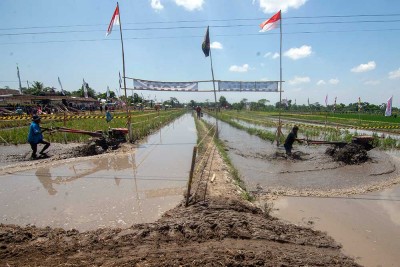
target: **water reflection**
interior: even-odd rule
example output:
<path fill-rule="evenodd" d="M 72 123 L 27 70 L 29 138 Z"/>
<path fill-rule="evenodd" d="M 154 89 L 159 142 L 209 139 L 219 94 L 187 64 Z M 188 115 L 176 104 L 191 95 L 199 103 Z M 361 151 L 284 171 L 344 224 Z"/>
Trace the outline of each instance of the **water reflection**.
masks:
<path fill-rule="evenodd" d="M 58 192 L 57 191 L 53 186 L 53 183 L 57 183 L 58 185 L 58 182 L 52 180 L 50 169 L 46 167 L 40 167 L 36 170 L 35 174 L 37 177 L 39 181 L 46 190 L 48 191 L 49 195 L 54 195 Z"/>
<path fill-rule="evenodd" d="M 174 207 L 182 200 L 190 169 L 191 155 L 197 136 L 192 116 L 184 116 L 177 121 L 164 127 L 161 131 L 149 136 L 146 141 L 124 154 L 111 154 L 82 159 L 76 159 L 60 165 L 54 165 L 20 173 L 11 174 L 0 177 L 0 203 L 1 223 L 12 223 L 21 225 L 32 224 L 39 226 L 61 227 L 65 229 L 75 228 L 79 230 L 96 229 L 100 227 L 128 227 L 133 224 L 138 223 L 152 222 L 159 218 L 165 211 Z"/>
<path fill-rule="evenodd" d="M 53 187 L 56 185 L 65 184 L 81 178 L 98 178 L 109 179 L 111 175 L 106 177 L 98 177 L 94 174 L 103 170 L 111 172 L 117 186 L 119 185 L 123 177 L 118 177 L 118 171 L 131 169 L 133 174 L 131 177 L 135 177 L 136 164 L 135 163 L 135 154 L 133 153 L 122 156 L 113 156 L 87 160 L 83 166 L 82 163 L 69 165 L 68 170 L 63 170 L 61 173 L 57 171 L 60 167 L 59 166 L 45 167 L 40 167 L 36 170 L 35 174 L 39 181 L 49 194 L 50 195 L 55 195 L 58 191 Z M 125 173 L 125 179 L 130 178 L 130 174 Z M 58 174 L 52 177 L 51 170 Z M 72 172 L 72 175 L 64 175 Z"/>

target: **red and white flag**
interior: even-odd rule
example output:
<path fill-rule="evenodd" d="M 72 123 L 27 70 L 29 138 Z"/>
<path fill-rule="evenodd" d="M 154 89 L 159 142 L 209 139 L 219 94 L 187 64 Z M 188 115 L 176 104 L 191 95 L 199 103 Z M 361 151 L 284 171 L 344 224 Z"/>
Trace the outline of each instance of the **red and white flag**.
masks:
<path fill-rule="evenodd" d="M 328 95 L 327 93 L 325 100 L 326 107 L 328 104 Z"/>
<path fill-rule="evenodd" d="M 260 32 L 265 32 L 276 28 L 280 26 L 279 25 L 281 18 L 281 11 L 280 11 L 277 13 L 269 19 L 260 24 L 260 28 L 261 28 Z"/>
<path fill-rule="evenodd" d="M 387 103 L 385 112 L 385 116 L 391 116 L 392 112 L 392 100 L 393 96 L 391 97 L 387 100 Z"/>
<path fill-rule="evenodd" d="M 109 25 L 107 31 L 106 35 L 107 37 L 110 33 L 111 34 L 113 26 L 115 25 L 119 25 L 120 24 L 119 13 L 119 7 L 118 4 L 114 12 Z"/>

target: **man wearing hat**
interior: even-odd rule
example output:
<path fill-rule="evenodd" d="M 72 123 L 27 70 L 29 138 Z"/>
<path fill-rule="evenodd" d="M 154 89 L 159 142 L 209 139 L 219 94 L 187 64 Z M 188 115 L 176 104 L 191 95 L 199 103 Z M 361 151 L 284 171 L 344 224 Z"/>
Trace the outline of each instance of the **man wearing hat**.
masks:
<path fill-rule="evenodd" d="M 38 115 L 34 115 L 32 118 L 32 122 L 29 129 L 28 140 L 31 146 L 32 151 L 32 155 L 31 158 L 33 159 L 37 158 L 36 151 L 37 153 L 37 146 L 39 143 L 44 145 L 43 149 L 38 153 L 41 155 L 46 155 L 45 151 L 50 145 L 50 143 L 44 140 L 42 134 L 46 129 L 42 130 L 39 124 L 40 124 L 41 119 Z"/>

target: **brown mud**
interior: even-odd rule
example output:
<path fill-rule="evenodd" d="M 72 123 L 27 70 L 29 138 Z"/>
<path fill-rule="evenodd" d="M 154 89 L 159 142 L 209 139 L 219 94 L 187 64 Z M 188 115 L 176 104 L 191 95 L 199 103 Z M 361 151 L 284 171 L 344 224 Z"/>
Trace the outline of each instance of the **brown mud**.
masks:
<path fill-rule="evenodd" d="M 335 146 L 327 148 L 325 153 L 330 156 L 336 161 L 343 162 L 343 163 L 352 165 L 355 164 L 360 164 L 365 162 L 369 159 L 367 150 L 365 149 L 361 146 L 357 144 L 350 143 L 343 146 L 345 147 L 340 148 Z"/>
<path fill-rule="evenodd" d="M 285 223 L 276 219 L 242 198 L 243 190 L 236 185 L 220 155 L 213 145 L 209 143 L 209 148 L 202 157 L 205 171 L 196 172 L 190 205 L 186 208 L 183 202 L 175 208 L 167 212 L 155 223 L 133 225 L 128 229 L 106 228 L 84 232 L 51 228 L 40 228 L 33 226 L 0 225 L 0 266 L 360 266 L 354 260 L 342 254 L 338 243 L 322 232 Z M 48 164 L 58 159 L 65 160 L 72 154 L 66 147 L 64 151 L 57 154 L 54 149 L 52 158 L 35 161 L 41 164 Z M 19 169 L 14 165 L 3 168 L 3 173 Z M 22 166 L 33 168 L 23 159 Z M 3 159 L 6 150 L 2 148 Z M 119 150 L 129 149 L 129 145 Z M 69 149 L 76 151 L 75 146 Z"/>

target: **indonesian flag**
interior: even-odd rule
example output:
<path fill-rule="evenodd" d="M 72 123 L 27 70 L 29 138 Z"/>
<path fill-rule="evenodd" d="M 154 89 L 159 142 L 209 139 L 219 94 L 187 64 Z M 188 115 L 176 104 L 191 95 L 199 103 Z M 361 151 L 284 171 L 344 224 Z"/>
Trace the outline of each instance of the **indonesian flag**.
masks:
<path fill-rule="evenodd" d="M 276 28 L 280 26 L 279 25 L 281 18 L 281 11 L 280 11 L 277 13 L 269 19 L 260 24 L 260 28 L 261 28 L 260 32 L 265 32 Z"/>
<path fill-rule="evenodd" d="M 119 7 L 117 3 L 117 6 L 114 12 L 109 25 L 107 31 L 106 36 L 108 36 L 112 31 L 113 25 L 118 25 L 120 24 L 119 15 Z"/>
<path fill-rule="evenodd" d="M 325 98 L 325 103 L 327 107 L 328 104 L 328 93 Z"/>
<path fill-rule="evenodd" d="M 392 100 L 393 96 L 391 97 L 387 100 L 387 103 L 385 112 L 385 116 L 391 116 L 392 110 Z"/>

